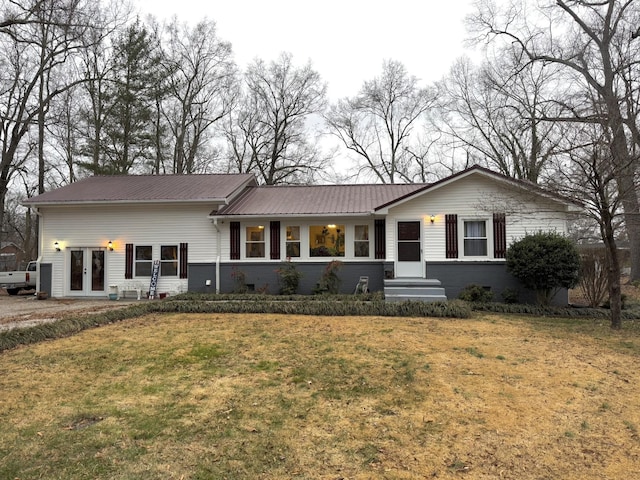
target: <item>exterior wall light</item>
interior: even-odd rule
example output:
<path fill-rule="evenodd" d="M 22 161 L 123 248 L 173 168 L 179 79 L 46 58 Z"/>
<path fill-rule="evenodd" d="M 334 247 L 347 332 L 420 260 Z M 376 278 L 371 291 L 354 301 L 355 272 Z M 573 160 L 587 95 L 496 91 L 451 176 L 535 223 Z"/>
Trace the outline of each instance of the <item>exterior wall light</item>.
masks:
<path fill-rule="evenodd" d="M 112 241 L 109 241 L 107 247 L 109 251 L 113 251 L 114 250 L 113 243 Z"/>
<path fill-rule="evenodd" d="M 60 252 L 60 246 L 58 241 L 55 241 L 54 244 L 54 248 L 56 252 Z"/>
<path fill-rule="evenodd" d="M 430 218 L 430 222 L 433 223 L 435 222 L 435 215 L 431 215 Z"/>

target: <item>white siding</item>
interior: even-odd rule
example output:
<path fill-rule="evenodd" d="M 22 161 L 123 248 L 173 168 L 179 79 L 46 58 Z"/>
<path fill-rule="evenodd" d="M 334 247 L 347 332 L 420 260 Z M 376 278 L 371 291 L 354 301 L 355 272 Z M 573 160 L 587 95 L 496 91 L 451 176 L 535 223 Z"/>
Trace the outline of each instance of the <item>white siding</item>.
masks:
<path fill-rule="evenodd" d="M 41 221 L 42 236 L 40 242 L 41 262 L 52 264 L 52 296 L 58 297 L 68 295 L 68 276 L 69 248 L 81 247 L 106 248 L 109 241 L 113 241 L 114 251 L 106 251 L 106 286 L 115 285 L 138 283 L 149 285 L 149 276 L 125 281 L 125 247 L 127 243 L 153 246 L 153 259 L 160 259 L 160 245 L 178 245 L 182 242 L 188 243 L 188 263 L 203 262 L 214 262 L 216 257 L 216 229 L 208 217 L 212 206 L 183 204 L 179 205 L 136 205 L 43 207 Z M 175 277 L 159 278 L 158 292 L 186 290 L 188 280 Z M 56 252 L 53 245 L 57 240 L 62 251 Z"/>
<path fill-rule="evenodd" d="M 387 260 L 394 260 L 396 253 L 395 241 L 397 221 L 410 220 L 422 220 L 423 228 L 423 248 L 425 260 L 438 261 L 445 260 L 445 214 L 458 214 L 458 240 L 460 259 L 464 259 L 462 255 L 463 220 L 487 219 L 488 257 L 474 257 L 484 261 L 493 259 L 493 236 L 492 219 L 493 213 L 506 213 L 506 233 L 508 245 L 526 234 L 541 230 L 566 233 L 567 227 L 565 205 L 560 203 L 545 199 L 537 194 L 509 189 L 502 184 L 480 175 L 472 175 L 443 186 L 390 209 L 387 219 Z M 435 216 L 434 224 L 430 220 L 431 214 Z"/>

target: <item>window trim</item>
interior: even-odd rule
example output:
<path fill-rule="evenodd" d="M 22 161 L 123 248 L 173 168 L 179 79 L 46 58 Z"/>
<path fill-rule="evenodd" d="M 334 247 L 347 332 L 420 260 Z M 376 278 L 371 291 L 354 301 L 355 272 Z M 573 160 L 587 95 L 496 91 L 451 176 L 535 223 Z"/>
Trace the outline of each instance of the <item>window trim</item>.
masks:
<path fill-rule="evenodd" d="M 302 235 L 303 227 L 298 223 L 294 223 L 292 222 L 288 224 L 284 224 L 283 228 L 284 230 L 284 250 L 287 258 L 294 258 L 299 259 L 303 258 L 302 255 Z M 298 255 L 296 256 L 289 255 L 289 247 L 290 243 L 291 245 L 298 244 Z M 287 233 L 288 229 L 297 229 L 298 234 L 297 238 L 287 239 Z"/>
<path fill-rule="evenodd" d="M 372 249 L 371 248 L 371 225 L 368 223 L 355 223 L 352 228 L 353 234 L 351 243 L 353 247 L 353 255 L 352 255 L 354 259 L 367 259 L 371 258 Z M 358 227 L 365 227 L 366 231 L 366 239 L 360 239 L 356 238 L 356 232 Z M 368 255 L 357 255 L 358 249 L 356 244 L 366 244 Z"/>
<path fill-rule="evenodd" d="M 347 230 L 349 225 L 342 219 L 338 219 L 344 223 L 330 223 L 334 219 L 330 219 L 323 223 L 317 222 L 313 223 L 309 222 L 306 226 L 306 230 L 308 234 L 308 239 L 306 247 L 307 254 L 309 259 L 336 258 L 343 259 L 347 258 Z M 328 255 L 313 255 L 314 250 L 315 252 L 327 251 Z M 313 228 L 317 229 L 322 228 L 321 233 L 312 232 Z M 343 253 L 334 256 L 330 253 Z M 330 238 L 332 242 L 327 242 Z"/>
<path fill-rule="evenodd" d="M 462 235 L 460 235 L 460 240 L 461 244 L 459 249 L 462 253 L 462 257 L 466 258 L 481 259 L 489 259 L 493 258 L 491 249 L 492 241 L 490 234 L 491 230 L 489 225 L 490 219 L 486 217 L 465 217 L 460 220 L 461 222 Z M 465 244 L 466 240 L 485 240 L 485 255 L 468 255 L 466 251 Z M 484 237 L 467 237 L 466 232 L 465 225 L 467 222 L 484 223 L 485 235 Z"/>
<path fill-rule="evenodd" d="M 243 258 L 247 260 L 268 260 L 267 256 L 267 252 L 268 244 L 267 242 L 266 227 L 262 224 L 245 223 L 242 232 L 243 236 L 242 241 L 243 246 L 244 244 L 243 253 Z M 255 245 L 263 245 L 262 256 L 251 256 L 247 255 L 249 245 Z M 262 232 L 262 240 L 250 240 L 248 237 L 249 229 L 257 229 Z"/>
<path fill-rule="evenodd" d="M 179 244 L 160 244 L 160 276 L 169 278 L 174 277 L 179 277 L 180 271 L 180 253 Z M 164 248 L 168 248 L 170 247 L 175 249 L 176 258 L 163 260 L 162 256 Z M 170 275 L 163 273 L 163 269 L 164 265 L 171 263 L 175 264 L 175 273 Z"/>
<path fill-rule="evenodd" d="M 135 244 L 133 248 L 133 276 L 139 278 L 150 278 L 152 274 L 153 270 L 153 253 L 154 249 L 152 244 Z M 150 248 L 150 257 L 147 261 L 147 259 L 138 260 L 138 248 Z M 142 275 L 138 273 L 138 264 L 144 264 L 149 264 L 149 274 Z"/>

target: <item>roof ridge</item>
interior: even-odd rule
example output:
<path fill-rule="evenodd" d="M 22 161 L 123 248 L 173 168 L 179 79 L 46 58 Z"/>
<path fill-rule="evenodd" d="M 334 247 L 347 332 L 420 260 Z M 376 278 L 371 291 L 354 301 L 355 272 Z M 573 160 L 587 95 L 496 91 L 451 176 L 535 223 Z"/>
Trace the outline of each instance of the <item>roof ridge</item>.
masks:
<path fill-rule="evenodd" d="M 414 186 L 419 188 L 430 185 L 433 183 L 428 183 L 396 183 L 392 184 L 386 183 L 387 184 L 365 183 L 333 184 L 307 185 L 299 184 L 284 184 L 268 185 L 264 184 L 251 186 L 250 188 L 284 188 L 288 187 L 303 188 L 312 188 L 335 187 L 393 187 Z"/>

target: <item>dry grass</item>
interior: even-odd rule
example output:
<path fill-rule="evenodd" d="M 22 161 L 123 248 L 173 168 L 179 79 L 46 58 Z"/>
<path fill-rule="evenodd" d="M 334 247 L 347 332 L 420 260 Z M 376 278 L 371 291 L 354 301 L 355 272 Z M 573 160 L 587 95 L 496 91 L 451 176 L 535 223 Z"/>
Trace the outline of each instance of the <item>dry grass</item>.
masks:
<path fill-rule="evenodd" d="M 14 350 L 0 355 L 0 478 L 108 479 L 303 479 L 351 479 L 482 478 L 541 479 L 628 478 L 640 469 L 640 396 L 638 364 L 640 335 L 630 328 L 618 334 L 586 321 L 567 322 L 484 316 L 469 320 L 218 315 L 155 315 L 84 332 L 74 337 Z"/>

